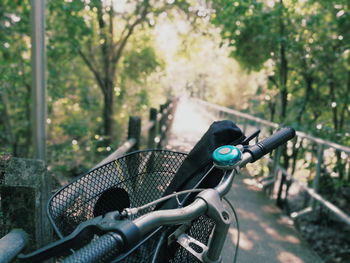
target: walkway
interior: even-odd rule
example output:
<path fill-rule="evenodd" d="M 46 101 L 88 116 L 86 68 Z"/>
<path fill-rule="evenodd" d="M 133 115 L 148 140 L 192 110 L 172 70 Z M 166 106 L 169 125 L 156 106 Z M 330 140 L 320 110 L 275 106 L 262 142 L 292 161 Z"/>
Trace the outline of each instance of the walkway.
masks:
<path fill-rule="evenodd" d="M 233 188 L 228 195 L 228 199 L 232 202 L 235 207 L 238 214 L 241 234 L 240 245 L 237 262 L 248 263 L 321 263 L 319 257 L 313 253 L 295 230 L 291 221 L 285 216 L 280 211 L 266 195 L 254 186 L 252 179 L 246 175 L 236 177 Z M 174 117 L 174 121 L 170 131 L 168 142 L 166 147 L 169 149 L 188 152 L 208 128 L 212 121 L 213 116 L 207 116 L 188 99 L 181 99 Z M 226 241 L 226 246 L 223 253 L 223 263 L 232 262 L 237 234 L 236 228 L 232 226 L 229 231 L 229 235 Z"/>

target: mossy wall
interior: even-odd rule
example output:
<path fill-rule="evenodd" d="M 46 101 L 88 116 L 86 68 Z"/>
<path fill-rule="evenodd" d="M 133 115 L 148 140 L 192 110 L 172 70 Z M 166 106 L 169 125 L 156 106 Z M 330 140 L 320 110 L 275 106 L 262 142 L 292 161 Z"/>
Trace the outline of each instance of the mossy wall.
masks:
<path fill-rule="evenodd" d="M 51 184 L 51 175 L 47 170 L 44 162 L 40 160 L 17 158 L 12 158 L 8 156 L 0 156 L 0 233 L 2 237 L 14 228 L 22 228 L 29 234 L 30 240 L 27 250 L 31 250 L 35 248 L 40 247 L 50 242 L 52 237 L 52 229 L 48 221 L 46 214 L 46 204 L 50 194 Z"/>

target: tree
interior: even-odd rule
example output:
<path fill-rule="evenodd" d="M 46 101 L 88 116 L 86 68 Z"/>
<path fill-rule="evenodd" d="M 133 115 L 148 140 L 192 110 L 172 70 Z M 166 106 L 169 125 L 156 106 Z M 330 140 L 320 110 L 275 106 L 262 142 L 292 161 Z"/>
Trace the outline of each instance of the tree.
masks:
<path fill-rule="evenodd" d="M 263 2 L 253 0 L 249 1 L 234 1 L 214 0 L 213 5 L 215 12 L 213 16 L 213 23 L 222 27 L 222 34 L 223 38 L 228 40 L 233 48 L 232 54 L 240 63 L 244 67 L 249 70 L 259 70 L 263 68 L 269 60 L 274 67 L 269 78 L 273 86 L 279 90 L 280 105 L 279 110 L 280 121 L 283 122 L 287 116 L 288 94 L 288 85 L 289 63 L 287 55 L 289 44 L 288 39 L 292 31 L 290 28 L 288 8 L 282 0 L 272 5 L 267 5 Z"/>
<path fill-rule="evenodd" d="M 212 21 L 217 25 L 221 26 L 223 38 L 228 39 L 233 49 L 232 54 L 247 70 L 258 70 L 269 67 L 268 73 L 269 89 L 278 91 L 279 103 L 275 104 L 272 96 L 266 96 L 271 113 L 275 111 L 275 105 L 280 105 L 277 110 L 280 117 L 278 122 L 292 123 L 297 128 L 317 133 L 334 140 L 344 140 L 345 136 L 339 138 L 335 134 L 344 134 L 346 130 L 345 120 L 349 113 L 348 88 L 349 78 L 348 74 L 349 44 L 349 3 L 345 1 L 299 1 L 295 0 L 289 1 L 280 0 L 276 1 L 236 1 L 212 0 L 215 12 Z M 331 123 L 331 129 L 321 129 L 316 127 L 328 127 Z"/>
<path fill-rule="evenodd" d="M 184 1 L 152 1 L 148 0 L 138 1 L 128 1 L 122 2 L 94 0 L 90 1 L 70 1 L 66 2 L 56 1 L 50 1 L 50 10 L 56 13 L 56 17 L 65 21 L 65 30 L 61 33 L 56 31 L 56 37 L 66 39 L 71 43 L 71 47 L 81 58 L 88 67 L 103 95 L 103 134 L 106 141 L 106 145 L 109 145 L 114 134 L 115 92 L 119 93 L 117 84 L 118 68 L 128 42 L 133 34 L 144 26 L 152 26 L 155 22 L 156 17 L 167 10 L 176 6 L 185 9 L 188 4 Z"/>
<path fill-rule="evenodd" d="M 350 88 L 349 59 L 350 55 L 349 20 L 350 16 L 349 1 L 322 0 L 304 1 L 293 0 L 259 1 L 240 1 L 212 0 L 214 11 L 212 21 L 222 28 L 222 36 L 229 41 L 232 47 L 232 54 L 247 70 L 259 70 L 264 69 L 267 73 L 268 85 L 262 88 L 260 96 L 261 102 L 258 110 L 265 111 L 269 109 L 272 117 L 276 111 L 280 117 L 277 122 L 291 125 L 295 128 L 345 145 L 349 143 L 348 131 L 350 127 L 346 120 L 350 118 L 349 97 Z M 340 179 L 344 179 L 346 161 L 342 160 L 340 152 L 336 152 L 337 164 L 334 171 L 338 174 Z M 285 168 L 291 158 L 296 158 L 298 150 L 295 143 L 292 155 L 283 154 Z M 269 92 L 279 97 L 279 104 L 275 100 L 276 96 L 270 96 Z"/>

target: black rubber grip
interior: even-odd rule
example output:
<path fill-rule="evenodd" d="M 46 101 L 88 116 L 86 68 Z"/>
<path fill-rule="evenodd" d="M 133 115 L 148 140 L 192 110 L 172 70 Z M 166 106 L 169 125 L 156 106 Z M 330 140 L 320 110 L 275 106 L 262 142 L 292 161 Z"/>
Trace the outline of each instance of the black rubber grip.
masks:
<path fill-rule="evenodd" d="M 267 138 L 248 148 L 246 151 L 251 153 L 252 157 L 252 161 L 250 162 L 254 162 L 259 159 L 266 154 L 270 152 L 279 146 L 285 143 L 289 140 L 293 138 L 295 135 L 295 131 L 293 128 L 287 127 L 289 128 L 284 128 L 278 131 Z"/>
<path fill-rule="evenodd" d="M 89 244 L 81 249 L 75 252 L 71 255 L 62 261 L 62 263 L 94 263 L 98 262 L 100 263 L 105 262 L 109 262 L 115 258 L 116 256 L 120 255 L 123 247 L 123 242 L 121 237 L 119 234 L 110 232 L 94 240 Z"/>

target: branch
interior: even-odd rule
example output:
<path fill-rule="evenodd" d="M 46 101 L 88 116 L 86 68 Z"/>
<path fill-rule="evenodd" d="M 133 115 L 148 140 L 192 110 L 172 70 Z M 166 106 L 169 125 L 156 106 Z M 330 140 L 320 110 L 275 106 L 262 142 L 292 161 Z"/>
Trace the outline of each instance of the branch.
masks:
<path fill-rule="evenodd" d="M 73 39 L 70 41 L 72 45 L 78 52 L 78 53 L 88 67 L 95 77 L 96 80 L 98 84 L 101 88 L 102 92 L 105 93 L 103 82 L 101 78 L 101 74 L 94 65 L 93 61 L 97 64 L 93 56 L 90 58 L 87 57 L 82 50 L 79 45 L 79 41 L 73 41 L 76 39 Z M 66 18 L 66 23 L 70 23 L 69 18 L 69 17 L 66 13 L 65 20 Z M 68 30 L 66 33 L 68 37 L 69 35 Z M 66 28 L 65 28 L 66 30 L 68 29 Z"/>
<path fill-rule="evenodd" d="M 100 74 L 95 67 L 91 62 L 90 60 L 84 53 L 80 48 L 81 47 L 76 46 L 78 53 L 86 64 L 91 71 L 94 75 L 97 81 L 103 92 L 105 92 L 104 88 L 104 84 Z"/>
<path fill-rule="evenodd" d="M 122 32 L 126 32 L 126 35 L 123 37 L 122 38 L 119 44 L 117 50 L 116 48 L 115 53 L 112 57 L 112 63 L 115 64 L 119 60 L 124 49 L 128 40 L 132 34 L 136 26 L 140 24 L 145 18 L 148 12 L 149 4 L 149 0 L 146 0 L 143 5 L 144 9 L 141 13 L 140 17 L 134 21 L 135 22 L 128 27 L 125 28 L 127 29 Z"/>
<path fill-rule="evenodd" d="M 98 64 L 95 58 L 94 53 L 95 47 L 92 46 L 92 42 L 91 39 L 88 39 L 87 44 L 87 51 L 90 55 L 90 62 L 92 65 L 96 65 Z M 97 68 L 95 68 L 96 70 L 97 72 Z M 100 71 L 99 74 L 101 75 Z"/>
<path fill-rule="evenodd" d="M 109 13 L 109 24 L 110 28 L 109 29 L 111 37 L 111 46 L 113 46 L 114 32 L 113 19 L 114 15 L 114 11 L 113 7 L 111 7 Z"/>

